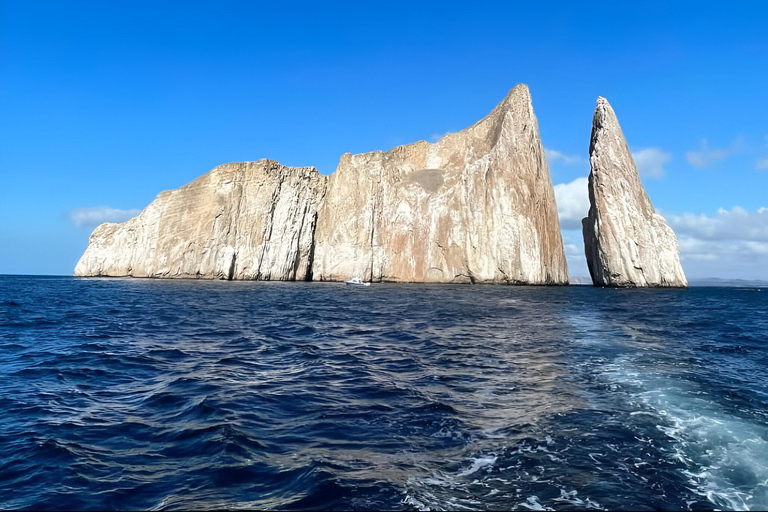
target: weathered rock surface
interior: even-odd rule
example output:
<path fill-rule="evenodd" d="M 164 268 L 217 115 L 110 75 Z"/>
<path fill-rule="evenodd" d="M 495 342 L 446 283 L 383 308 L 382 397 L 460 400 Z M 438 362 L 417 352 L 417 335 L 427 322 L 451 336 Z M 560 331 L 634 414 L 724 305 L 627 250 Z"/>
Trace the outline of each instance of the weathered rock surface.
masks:
<path fill-rule="evenodd" d="M 552 184 L 527 86 L 517 85 L 487 117 L 461 132 L 450 134 L 433 144 L 422 141 L 381 152 L 342 156 L 339 167 L 330 178 L 319 175 L 314 168 L 289 168 L 268 160 L 221 166 L 179 189 L 163 192 L 138 216 L 122 224 L 104 224 L 96 228 L 74 274 L 81 276 L 193 277 L 232 279 L 282 279 L 346 280 L 355 275 L 374 281 L 422 282 L 468 282 L 568 284 L 568 274 Z"/>
<path fill-rule="evenodd" d="M 178 189 L 163 192 L 136 217 L 120 224 L 108 223 L 98 226 L 90 237 L 89 246 L 75 268 L 75 276 L 112 276 L 287 280 L 311 279 L 313 240 L 319 207 L 325 194 L 327 179 L 311 167 L 291 168 L 265 159 L 257 161 L 222 165 Z"/>
<path fill-rule="evenodd" d="M 355 274 L 372 281 L 419 282 L 475 282 L 543 284 L 568 284 L 568 274 L 552 184 L 528 88 L 518 84 L 488 116 L 465 130 L 447 135 L 434 144 L 423 141 L 383 151 L 342 156 L 336 172 L 330 176 L 327 194 L 318 219 L 313 276 L 314 280 L 344 280 Z"/>
<path fill-rule="evenodd" d="M 676 236 L 663 217 L 657 214 L 643 186 L 622 130 L 613 109 L 605 98 L 599 97 L 594 115 L 590 149 L 590 159 L 591 169 L 588 186 L 590 201 L 589 215 L 582 222 L 587 263 L 595 286 L 625 287 L 687 287 L 687 282 L 679 258 L 679 251 Z"/>

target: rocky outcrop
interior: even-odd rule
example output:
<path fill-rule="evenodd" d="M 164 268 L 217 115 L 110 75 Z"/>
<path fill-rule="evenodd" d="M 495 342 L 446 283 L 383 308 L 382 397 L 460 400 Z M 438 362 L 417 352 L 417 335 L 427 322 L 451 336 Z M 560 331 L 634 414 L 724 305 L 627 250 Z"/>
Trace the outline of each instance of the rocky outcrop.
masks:
<path fill-rule="evenodd" d="M 315 280 L 342 280 L 358 274 L 366 280 L 404 282 L 470 282 L 548 284 L 568 284 L 568 274 L 552 184 L 528 89 L 518 84 L 488 116 L 465 130 L 447 135 L 434 144 L 422 141 L 392 149 L 355 155 L 343 154 L 336 172 L 330 176 L 326 198 L 319 215 L 313 275 Z"/>
<path fill-rule="evenodd" d="M 139 216 L 121 224 L 103 224 L 93 232 L 88 248 L 75 269 L 75 276 L 191 277 L 231 279 L 284 279 L 346 280 L 355 275 L 374 281 L 419 282 L 470 282 L 548 284 L 569 283 L 553 188 L 527 86 L 517 85 L 487 117 L 461 132 L 447 135 L 434 144 L 423 141 L 381 152 L 342 156 L 339 167 L 328 180 L 313 168 L 288 168 L 268 160 L 222 166 L 176 190 L 163 192 Z"/>
<path fill-rule="evenodd" d="M 594 115 L 590 148 L 590 159 L 591 169 L 588 186 L 590 202 L 589 215 L 582 221 L 586 258 L 594 286 L 625 287 L 687 287 L 687 282 L 680 261 L 676 236 L 663 217 L 657 214 L 642 184 L 635 164 L 623 133 L 613 109 L 605 98 L 599 97 Z"/>
<path fill-rule="evenodd" d="M 325 194 L 327 178 L 311 167 L 291 168 L 266 159 L 253 162 L 226 164 L 177 189 L 163 192 L 136 217 L 121 224 L 108 223 L 100 225 L 91 235 L 88 247 L 75 269 L 75 276 L 112 276 L 286 280 L 307 280 L 312 278 L 313 239 L 319 207 Z"/>

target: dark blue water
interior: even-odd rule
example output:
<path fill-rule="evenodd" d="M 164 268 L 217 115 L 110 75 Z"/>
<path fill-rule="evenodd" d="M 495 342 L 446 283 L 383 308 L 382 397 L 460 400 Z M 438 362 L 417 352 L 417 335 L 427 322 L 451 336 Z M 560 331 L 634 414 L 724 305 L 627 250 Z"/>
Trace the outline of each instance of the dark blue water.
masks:
<path fill-rule="evenodd" d="M 376 285 L 364 289 L 335 284 L 0 277 L 0 508 L 73 509 L 574 509 L 768 509 L 768 289 L 614 290 L 572 287 Z"/>

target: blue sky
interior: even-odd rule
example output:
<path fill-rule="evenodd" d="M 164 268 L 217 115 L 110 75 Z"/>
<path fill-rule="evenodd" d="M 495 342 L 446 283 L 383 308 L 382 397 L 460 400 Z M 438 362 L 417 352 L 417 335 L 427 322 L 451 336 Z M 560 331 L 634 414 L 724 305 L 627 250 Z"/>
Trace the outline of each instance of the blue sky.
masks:
<path fill-rule="evenodd" d="M 462 129 L 484 116 L 518 82 L 530 87 L 559 202 L 563 228 L 573 227 L 583 208 L 592 112 L 598 95 L 606 97 L 615 108 L 651 198 L 679 235 L 684 268 L 689 277 L 750 277 L 768 279 L 768 209 L 768 163 L 768 2 L 611 3 L 576 6 L 566 3 L 365 3 L 259 5 L 251 2 L 15 2 L 0 0 L 0 273 L 71 274 L 96 221 L 120 219 L 147 205 L 161 190 L 178 187 L 221 163 L 270 157 L 286 165 L 314 165 L 324 174 L 332 173 L 341 154 L 384 149 Z M 586 275 L 580 231 L 563 229 L 572 275 Z"/>

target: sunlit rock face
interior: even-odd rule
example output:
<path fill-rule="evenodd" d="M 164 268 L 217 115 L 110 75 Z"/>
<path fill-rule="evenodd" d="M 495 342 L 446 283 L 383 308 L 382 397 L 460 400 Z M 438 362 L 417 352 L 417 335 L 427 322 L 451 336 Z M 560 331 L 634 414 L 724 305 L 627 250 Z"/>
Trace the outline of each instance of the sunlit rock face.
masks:
<path fill-rule="evenodd" d="M 88 248 L 74 271 L 77 276 L 114 276 L 290 280 L 346 280 L 357 274 L 365 280 L 405 282 L 475 282 L 535 284 L 568 284 L 568 275 L 553 188 L 527 86 L 517 85 L 488 116 L 467 129 L 446 136 L 434 144 L 422 141 L 381 152 L 342 156 L 339 167 L 329 179 L 312 168 L 290 168 L 269 160 L 223 165 L 179 189 L 163 192 L 138 216 L 122 224 L 104 223 L 93 232 Z"/>
<path fill-rule="evenodd" d="M 614 111 L 606 99 L 599 97 L 594 115 L 590 148 L 590 159 L 591 169 L 588 186 L 590 201 L 589 215 L 582 221 L 586 258 L 594 286 L 627 287 L 687 287 L 687 282 L 680 261 L 676 236 L 663 217 L 657 214 L 642 184 L 627 143 Z"/>
<path fill-rule="evenodd" d="M 447 135 L 434 144 L 421 141 L 389 150 L 342 156 L 336 172 L 330 176 L 326 198 L 320 210 L 317 229 L 313 276 L 314 280 L 344 280 L 355 274 L 372 281 L 417 282 L 469 282 L 547 284 L 568 284 L 568 275 L 553 189 L 528 88 L 518 84 L 489 115 L 465 130 Z"/>
<path fill-rule="evenodd" d="M 325 192 L 327 179 L 311 167 L 290 168 L 269 160 L 226 164 L 177 189 L 163 192 L 136 217 L 120 224 L 108 223 L 98 226 L 91 236 L 88 247 L 75 269 L 75 276 L 127 276 L 142 277 L 295 280 L 311 279 L 313 240 L 318 211 Z"/>

